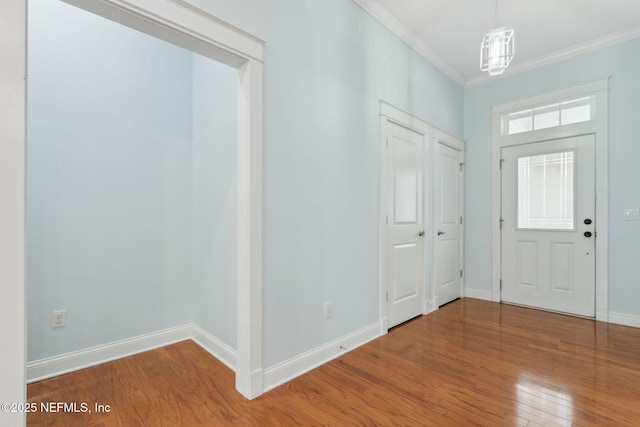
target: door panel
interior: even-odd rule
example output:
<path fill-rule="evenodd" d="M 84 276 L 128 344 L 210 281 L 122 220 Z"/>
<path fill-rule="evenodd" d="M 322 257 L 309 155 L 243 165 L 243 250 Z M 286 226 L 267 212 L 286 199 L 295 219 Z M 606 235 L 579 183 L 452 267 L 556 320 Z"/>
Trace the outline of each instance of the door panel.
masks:
<path fill-rule="evenodd" d="M 441 146 L 439 159 L 440 177 L 441 199 L 439 216 L 441 225 L 457 225 L 459 220 L 459 210 L 458 189 L 459 166 L 460 162 L 458 158 L 459 152 L 449 147 Z M 455 197 L 448 197 L 450 195 Z"/>
<path fill-rule="evenodd" d="M 394 271 L 395 273 L 391 291 L 394 299 L 393 303 L 416 296 L 417 292 L 416 285 L 420 280 L 419 275 L 421 271 L 419 264 L 419 248 L 417 244 L 413 243 L 403 244 L 394 245 L 394 251 L 393 255 L 394 261 Z"/>
<path fill-rule="evenodd" d="M 388 198 L 390 205 L 387 210 L 386 255 L 386 278 L 388 326 L 392 327 L 421 314 L 424 295 L 423 247 L 424 243 L 420 233 L 423 229 L 423 162 L 424 136 L 401 126 L 387 122 L 386 127 L 386 150 L 387 172 L 389 193 Z"/>
<path fill-rule="evenodd" d="M 401 223 L 414 224 L 417 222 L 418 209 L 418 187 L 419 167 L 421 159 L 416 157 L 418 150 L 415 141 L 405 140 L 399 137 L 392 137 L 392 162 L 394 185 L 394 218 L 396 223 Z"/>
<path fill-rule="evenodd" d="M 434 194 L 434 210 L 435 214 L 434 223 L 435 228 L 434 239 L 434 256 L 436 305 L 440 306 L 462 296 L 460 275 L 461 261 L 461 237 L 460 233 L 461 201 L 461 173 L 460 168 L 462 155 L 461 151 L 438 142 L 436 148 Z"/>
<path fill-rule="evenodd" d="M 527 241 L 518 241 L 518 257 L 517 261 L 518 265 L 518 284 L 522 286 L 534 288 L 537 286 L 536 274 L 537 258 L 537 242 Z"/>
<path fill-rule="evenodd" d="M 575 137 L 503 148 L 502 190 L 502 301 L 592 317 L 595 315 L 595 172 L 594 135 Z"/>
<path fill-rule="evenodd" d="M 442 239 L 440 243 L 441 262 L 439 266 L 440 282 L 442 286 L 448 286 L 451 284 L 456 285 L 459 275 L 458 254 L 458 245 L 456 239 L 447 239 Z"/>
<path fill-rule="evenodd" d="M 552 290 L 555 291 L 574 292 L 575 288 L 573 278 L 573 272 L 575 268 L 574 255 L 574 244 L 566 243 L 551 243 L 551 266 Z"/>

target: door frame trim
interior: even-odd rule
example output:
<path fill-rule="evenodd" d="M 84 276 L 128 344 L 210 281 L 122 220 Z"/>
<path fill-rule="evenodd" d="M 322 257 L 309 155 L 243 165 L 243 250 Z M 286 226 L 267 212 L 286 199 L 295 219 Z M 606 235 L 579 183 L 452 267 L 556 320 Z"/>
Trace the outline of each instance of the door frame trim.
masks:
<path fill-rule="evenodd" d="M 430 198 L 432 194 L 428 185 L 431 181 L 429 164 L 427 160 L 431 158 L 431 136 L 432 128 L 430 124 L 416 116 L 383 100 L 379 100 L 380 131 L 379 146 L 379 171 L 378 193 L 379 205 L 378 209 L 379 215 L 379 230 L 378 234 L 379 258 L 379 305 L 380 333 L 385 335 L 388 331 L 388 305 L 386 299 L 388 288 L 385 279 L 387 271 L 386 266 L 386 259 L 387 253 L 385 245 L 387 229 L 386 224 L 388 197 L 385 184 L 388 174 L 386 163 L 386 129 L 387 123 L 392 123 L 406 128 L 418 134 L 422 135 L 424 147 L 423 152 L 423 226 L 425 230 L 431 230 L 431 215 L 427 215 L 427 208 L 432 205 Z M 425 237 L 423 255 L 423 302 L 422 311 L 424 315 L 432 311 L 433 301 L 427 299 L 427 289 L 429 261 L 430 257 L 429 249 L 432 245 L 430 232 Z"/>
<path fill-rule="evenodd" d="M 465 266 L 464 257 L 465 239 L 464 241 L 465 219 L 465 205 L 464 201 L 465 189 L 465 169 L 464 171 L 466 142 L 437 128 L 433 128 L 433 151 L 435 155 L 439 143 L 459 151 L 462 165 L 460 172 L 459 205 L 459 215 L 463 218 L 462 222 L 459 226 L 459 269 L 463 271 L 460 281 L 460 297 L 465 298 L 465 276 L 464 272 Z M 432 310 L 438 310 L 438 297 L 437 266 L 436 262 L 435 237 L 432 241 L 431 253 L 433 254 L 433 264 L 431 269 L 432 298 L 434 306 Z M 436 156 L 434 155 L 431 162 L 431 169 L 435 174 L 436 170 Z M 431 236 L 435 236 L 437 232 L 435 221 L 432 221 Z M 432 212 L 435 216 L 435 197 L 432 205 Z M 431 188 L 431 193 L 435 196 L 435 188 Z M 432 183 L 435 185 L 435 178 Z"/>
<path fill-rule="evenodd" d="M 26 22 L 27 2 L 20 0 L 0 1 L 0 26 L 5 30 L 0 32 L 0 55 L 2 63 L 0 67 L 0 147 L 0 237 L 0 286 L 2 290 L 0 301 L 0 335 L 4 338 L 0 355 L 0 402 L 26 402 L 26 307 L 25 234 L 26 214 L 25 191 L 26 179 L 26 44 Z M 3 425 L 26 425 L 26 415 L 22 412 L 1 414 Z"/>
<path fill-rule="evenodd" d="M 596 217 L 597 237 L 595 242 L 596 254 L 595 293 L 595 319 L 601 321 L 608 322 L 608 106 L 608 77 L 597 80 L 530 97 L 492 106 L 492 224 L 491 228 L 492 238 L 492 301 L 501 302 L 501 232 L 500 228 L 501 184 L 500 161 L 502 148 L 504 147 L 575 136 L 594 134 L 595 142 Z M 501 135 L 501 116 L 506 113 L 534 107 L 570 98 L 576 98 L 582 96 L 594 96 L 596 108 L 595 118 L 588 122 L 512 135 Z"/>

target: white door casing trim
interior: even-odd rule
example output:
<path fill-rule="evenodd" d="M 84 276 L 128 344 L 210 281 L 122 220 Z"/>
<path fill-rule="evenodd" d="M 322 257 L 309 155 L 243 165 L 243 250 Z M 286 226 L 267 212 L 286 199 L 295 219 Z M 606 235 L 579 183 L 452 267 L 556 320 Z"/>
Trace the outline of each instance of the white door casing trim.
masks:
<path fill-rule="evenodd" d="M 389 327 L 386 295 L 388 290 L 385 278 L 387 273 L 386 264 L 387 252 L 385 246 L 387 228 L 386 223 L 386 214 L 389 196 L 385 190 L 389 171 L 386 165 L 386 134 L 385 129 L 388 122 L 404 127 L 424 137 L 423 164 L 426 169 L 430 169 L 428 161 L 431 157 L 431 145 L 430 141 L 431 125 L 425 121 L 412 114 L 394 106 L 383 100 L 379 100 L 380 125 L 379 186 L 379 288 L 380 330 L 381 334 L 387 334 Z M 423 263 L 423 315 L 433 310 L 433 302 L 429 297 L 427 290 L 428 271 L 430 267 L 430 249 L 432 245 L 431 236 L 429 232 L 424 238 Z M 423 226 L 426 231 L 431 229 L 431 215 L 427 215 L 427 207 L 432 206 L 431 195 L 428 185 L 431 181 L 429 175 L 431 171 L 426 171 L 423 175 Z"/>
<path fill-rule="evenodd" d="M 0 338 L 0 402 L 26 402 L 26 331 L 25 280 L 25 231 L 26 111 L 26 2 L 22 0 L 3 0 L 0 4 L 0 85 Z M 10 413 L 0 412 L 0 423 L 4 426 L 22 426 L 26 424 L 25 414 L 20 412 Z"/>
<path fill-rule="evenodd" d="M 500 281 L 501 277 L 501 233 L 500 229 L 501 181 L 500 169 L 501 149 L 504 147 L 554 139 L 591 134 L 595 134 L 596 175 L 596 226 L 597 237 L 595 241 L 596 253 L 596 289 L 595 293 L 596 311 L 596 320 L 608 322 L 608 150 L 608 77 L 598 80 L 498 105 L 492 107 L 492 284 L 492 300 L 498 303 L 501 299 Z M 555 102 L 561 100 L 581 97 L 582 96 L 594 96 L 596 108 L 595 116 L 591 121 L 554 128 L 540 130 L 512 135 L 501 135 L 501 115 Z"/>
<path fill-rule="evenodd" d="M 432 128 L 430 124 L 418 117 L 387 102 L 383 100 L 379 101 L 380 110 L 379 112 L 380 116 L 384 117 L 393 122 L 409 129 L 417 133 L 424 135 L 429 135 Z"/>
<path fill-rule="evenodd" d="M 71 4 L 226 64 L 238 69 L 239 84 L 237 120 L 237 340 L 236 389 L 246 397 L 252 399 L 263 393 L 262 341 L 262 55 L 264 42 L 196 7 L 184 0 L 64 0 Z M 0 263 L 0 283 L 11 285 L 11 298 L 0 298 L 0 313 L 6 313 L 12 317 L 1 324 L 12 326 L 5 336 L 20 335 L 20 339 L 12 339 L 6 351 L 0 353 L 10 355 L 11 359 L 0 368 L 1 380 L 0 396 L 3 401 L 26 401 L 25 345 L 26 341 L 24 255 L 25 241 L 24 237 L 25 153 L 26 92 L 24 85 L 26 54 L 26 3 L 19 0 L 11 0 L 0 4 L 0 21 L 5 29 L 0 36 L 0 49 L 3 60 L 0 70 L 2 79 L 0 107 L 4 117 L 11 115 L 12 119 L 0 123 L 0 171 L 8 171 L 0 182 L 0 227 L 3 237 L 0 241 L 0 258 L 12 264 L 9 269 Z M 5 236 L 4 223 L 9 228 Z M 18 367 L 16 357 L 22 361 Z"/>
<path fill-rule="evenodd" d="M 465 152 L 466 142 L 438 128 L 433 128 L 432 134 L 434 150 L 434 154 L 437 149 L 437 144 L 442 144 L 452 148 L 460 152 L 460 160 L 462 164 L 460 180 L 459 196 L 460 198 L 459 202 L 460 214 L 463 218 L 459 228 L 460 249 L 459 260 L 459 269 L 463 271 L 463 275 L 460 278 L 460 296 L 465 297 L 464 250 L 464 225 L 466 221 L 464 220 L 464 174 Z M 432 273 L 431 277 L 432 289 L 432 297 L 435 304 L 434 310 L 438 308 L 438 299 L 437 266 L 434 262 L 431 269 Z M 431 236 L 435 236 L 437 232 L 437 224 L 432 220 Z M 436 172 L 436 156 L 432 156 L 432 160 L 430 167 L 432 171 Z M 435 239 L 432 239 L 433 246 L 430 249 L 430 253 L 434 254 L 434 261 L 436 252 L 435 247 Z M 431 189 L 431 193 L 435 194 L 435 189 Z M 435 210 L 435 203 L 432 205 Z"/>

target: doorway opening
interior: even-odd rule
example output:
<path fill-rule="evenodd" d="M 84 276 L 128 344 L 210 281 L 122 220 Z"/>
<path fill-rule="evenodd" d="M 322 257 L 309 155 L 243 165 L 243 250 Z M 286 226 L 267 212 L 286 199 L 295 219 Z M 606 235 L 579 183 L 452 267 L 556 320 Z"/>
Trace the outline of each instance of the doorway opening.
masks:
<path fill-rule="evenodd" d="M 237 327 L 234 336 L 237 348 L 236 361 L 236 388 L 249 399 L 263 393 L 262 380 L 261 280 L 261 173 L 262 157 L 261 153 L 262 103 L 262 41 L 243 32 L 192 6 L 172 1 L 161 1 L 142 5 L 135 1 L 123 5 L 119 1 L 69 1 L 88 11 L 148 34 L 224 64 L 233 68 L 238 88 L 236 96 L 237 108 L 237 122 L 235 133 L 237 143 L 234 179 L 236 192 L 235 215 L 236 230 L 234 238 L 236 243 L 235 258 L 235 298 L 237 310 Z M 123 64 L 113 64 L 112 68 L 104 71 L 118 73 Z M 108 124 L 115 127 L 128 125 L 121 122 L 110 122 L 103 117 Z M 165 273 L 172 274 L 175 266 L 165 266 Z M 144 192 L 139 198 L 155 196 Z M 155 75 L 144 75 L 152 81 Z M 169 150 L 164 160 L 173 155 Z M 100 49 L 95 49 L 95 55 L 100 55 Z M 80 204 L 77 209 L 87 209 Z M 114 179 L 119 179 L 115 170 L 114 175 Z M 141 173 L 140 179 L 148 179 Z M 142 158 L 145 153 L 136 153 Z M 164 135 L 170 138 L 176 135 Z M 176 194 L 181 191 L 174 188 Z M 23 324 L 18 325 L 24 330 Z"/>

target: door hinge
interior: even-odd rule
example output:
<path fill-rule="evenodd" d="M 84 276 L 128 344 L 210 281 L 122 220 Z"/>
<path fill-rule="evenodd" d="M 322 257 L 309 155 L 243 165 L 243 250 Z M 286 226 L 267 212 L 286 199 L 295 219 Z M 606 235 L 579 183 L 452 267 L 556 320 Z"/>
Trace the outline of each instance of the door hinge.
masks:
<path fill-rule="evenodd" d="M 389 217 L 387 214 L 385 218 L 386 225 L 390 224 L 389 223 Z"/>
<path fill-rule="evenodd" d="M 386 300 L 387 304 L 389 300 L 388 297 L 388 292 L 386 292 Z"/>
<path fill-rule="evenodd" d="M 501 280 L 500 278 L 499 283 L 500 290 L 502 290 L 502 278 Z"/>
<path fill-rule="evenodd" d="M 389 146 L 389 138 L 386 138 L 386 147 L 388 150 Z"/>
<path fill-rule="evenodd" d="M 499 224 L 500 230 L 502 230 L 504 219 L 502 218 L 499 219 Z"/>
<path fill-rule="evenodd" d="M 504 159 L 500 159 L 499 163 L 499 167 L 501 170 L 503 166 L 503 162 L 505 161 Z"/>
<path fill-rule="evenodd" d="M 463 271 L 464 270 L 460 269 L 460 277 L 463 277 Z"/>
<path fill-rule="evenodd" d="M 460 223 L 462 226 L 463 222 L 463 218 L 464 217 L 460 216 Z"/>
<path fill-rule="evenodd" d="M 464 163 L 459 163 L 460 169 L 460 171 L 464 171 L 463 170 Z"/>

